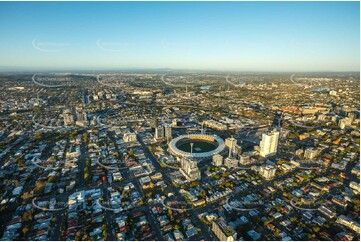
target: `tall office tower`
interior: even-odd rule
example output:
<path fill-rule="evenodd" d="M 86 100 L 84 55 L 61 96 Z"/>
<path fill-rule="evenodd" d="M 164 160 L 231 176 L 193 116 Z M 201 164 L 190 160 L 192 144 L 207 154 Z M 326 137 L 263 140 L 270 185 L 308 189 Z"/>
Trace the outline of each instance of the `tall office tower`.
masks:
<path fill-rule="evenodd" d="M 155 137 L 153 137 L 157 140 L 165 138 L 164 137 L 164 128 L 163 126 L 159 126 L 155 128 Z"/>
<path fill-rule="evenodd" d="M 277 152 L 278 143 L 279 135 L 279 130 L 278 132 L 275 128 L 274 130 L 268 133 L 264 133 L 262 136 L 262 139 L 260 143 L 260 155 L 263 157 L 267 157 L 275 155 Z"/>
<path fill-rule="evenodd" d="M 164 135 L 168 142 L 172 139 L 172 129 L 171 125 L 167 124 L 165 125 L 164 126 Z"/>
<path fill-rule="evenodd" d="M 242 149 L 241 145 L 236 144 L 235 146 L 234 144 L 234 153 L 237 155 L 241 155 L 242 153 Z"/>
<path fill-rule="evenodd" d="M 223 158 L 222 155 L 218 154 L 216 154 L 212 156 L 213 165 L 216 166 L 222 166 L 223 162 Z"/>
<path fill-rule="evenodd" d="M 181 161 L 181 167 L 180 171 L 190 180 L 196 180 L 200 178 L 201 176 L 201 174 L 198 168 L 197 163 L 197 162 L 189 158 L 182 158 Z"/>
<path fill-rule="evenodd" d="M 231 151 L 231 155 L 233 155 L 235 152 L 235 148 L 237 145 L 237 140 L 234 138 L 233 137 L 225 139 L 225 144 L 227 148 Z"/>
<path fill-rule="evenodd" d="M 63 113 L 64 123 L 66 125 L 70 125 L 75 123 L 74 117 L 73 115 L 69 113 L 65 113 L 64 115 Z"/>
<path fill-rule="evenodd" d="M 158 122 L 157 118 L 152 118 L 154 119 L 150 119 L 149 123 L 151 128 L 157 128 L 158 126 Z"/>

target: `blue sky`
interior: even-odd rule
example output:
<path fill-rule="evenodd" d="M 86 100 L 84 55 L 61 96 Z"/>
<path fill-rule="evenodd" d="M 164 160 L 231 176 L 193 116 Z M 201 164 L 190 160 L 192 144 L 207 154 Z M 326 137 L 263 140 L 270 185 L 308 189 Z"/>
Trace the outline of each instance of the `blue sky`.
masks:
<path fill-rule="evenodd" d="M 22 67 L 79 69 L 144 68 L 173 68 L 260 71 L 358 71 L 360 64 L 360 2 L 152 2 L 0 2 L 0 67 Z"/>

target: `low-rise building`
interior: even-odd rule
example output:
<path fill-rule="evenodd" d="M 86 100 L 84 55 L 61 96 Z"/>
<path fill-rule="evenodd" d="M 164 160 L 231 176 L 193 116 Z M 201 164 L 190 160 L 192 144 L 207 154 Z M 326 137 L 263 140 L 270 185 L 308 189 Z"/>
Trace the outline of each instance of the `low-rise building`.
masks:
<path fill-rule="evenodd" d="M 214 166 L 222 166 L 223 162 L 223 156 L 222 156 L 219 154 L 215 154 L 214 156 L 213 154 L 212 161 Z"/>
<path fill-rule="evenodd" d="M 343 215 L 341 215 L 337 218 L 336 222 L 347 227 L 348 227 L 358 233 L 360 233 L 360 225 L 359 223 L 354 221 L 351 219 Z"/>

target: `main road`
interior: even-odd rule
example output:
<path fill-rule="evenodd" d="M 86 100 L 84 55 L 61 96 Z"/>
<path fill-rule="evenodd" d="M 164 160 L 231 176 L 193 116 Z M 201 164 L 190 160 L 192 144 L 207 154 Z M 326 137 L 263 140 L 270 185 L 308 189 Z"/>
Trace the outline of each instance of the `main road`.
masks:
<path fill-rule="evenodd" d="M 163 169 L 157 161 L 153 154 L 149 151 L 139 135 L 137 135 L 138 142 L 142 145 L 143 149 L 146 154 L 148 158 L 150 158 L 157 170 L 161 172 L 163 179 L 173 193 L 179 201 L 184 202 L 186 202 L 184 198 L 180 193 L 179 191 L 174 185 L 172 181 L 165 170 Z M 196 223 L 196 226 L 200 228 L 202 232 L 201 236 L 203 236 L 205 240 L 209 241 L 213 241 L 216 240 L 212 235 L 210 232 L 209 228 L 199 219 L 197 215 L 193 209 L 189 210 L 189 211 L 192 216 L 192 220 Z M 134 131 L 130 126 L 131 132 L 135 132 Z"/>

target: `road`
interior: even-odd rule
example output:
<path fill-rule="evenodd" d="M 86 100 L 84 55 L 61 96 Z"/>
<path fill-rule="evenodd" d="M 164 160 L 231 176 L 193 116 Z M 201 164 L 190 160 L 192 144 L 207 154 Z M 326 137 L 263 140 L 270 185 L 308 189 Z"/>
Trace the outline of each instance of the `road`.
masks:
<path fill-rule="evenodd" d="M 174 185 L 172 181 L 165 170 L 161 168 L 160 164 L 156 161 L 156 159 L 153 154 L 149 151 L 139 135 L 137 135 L 138 142 L 141 144 L 146 155 L 152 162 L 156 169 L 161 172 L 164 181 L 168 186 L 177 199 L 182 202 L 186 202 L 184 198 L 180 193 L 178 189 Z M 209 229 L 206 225 L 201 222 L 194 210 L 189 210 L 190 214 L 192 215 L 192 219 L 195 223 L 197 227 L 201 228 L 201 234 L 204 238 L 205 240 L 210 241 L 211 241 L 215 240 L 211 233 L 210 235 Z M 134 131 L 130 126 L 131 132 L 135 132 Z"/>

